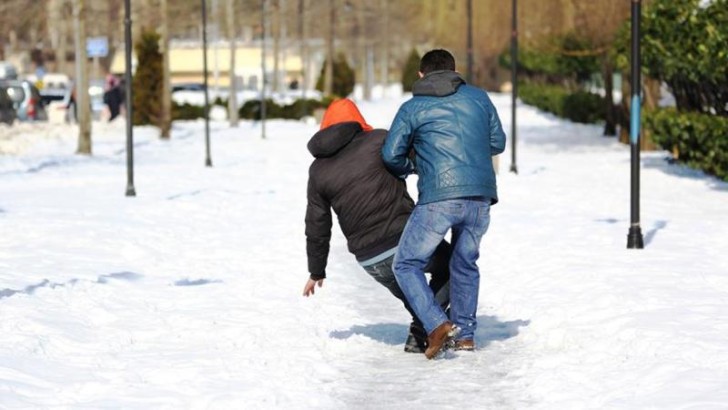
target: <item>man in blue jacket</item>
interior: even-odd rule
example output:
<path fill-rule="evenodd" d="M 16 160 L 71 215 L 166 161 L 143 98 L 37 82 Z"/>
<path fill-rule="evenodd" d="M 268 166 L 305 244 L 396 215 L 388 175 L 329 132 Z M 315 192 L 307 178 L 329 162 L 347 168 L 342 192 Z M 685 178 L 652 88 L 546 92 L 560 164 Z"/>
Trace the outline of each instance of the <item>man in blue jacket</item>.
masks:
<path fill-rule="evenodd" d="M 455 60 L 447 50 L 437 49 L 424 54 L 420 63 L 420 79 L 413 85 L 413 97 L 401 106 L 391 126 L 382 151 L 383 160 L 391 171 L 402 178 L 411 173 L 418 173 L 418 202 L 404 229 L 394 261 L 394 270 L 397 282 L 428 333 L 428 347 L 425 353 L 428 359 L 435 357 L 440 351 L 451 345 L 460 350 L 473 350 L 479 287 L 479 270 L 477 264 L 481 239 L 487 230 L 490 220 L 490 206 L 498 202 L 495 173 L 491 157 L 504 152 L 506 140 L 497 112 L 486 92 L 467 84 L 455 70 Z M 445 236 L 451 230 L 452 257 L 450 262 L 451 322 L 434 297 L 428 285 L 423 270 L 437 246 Z M 409 157 L 413 148 L 414 158 Z"/>

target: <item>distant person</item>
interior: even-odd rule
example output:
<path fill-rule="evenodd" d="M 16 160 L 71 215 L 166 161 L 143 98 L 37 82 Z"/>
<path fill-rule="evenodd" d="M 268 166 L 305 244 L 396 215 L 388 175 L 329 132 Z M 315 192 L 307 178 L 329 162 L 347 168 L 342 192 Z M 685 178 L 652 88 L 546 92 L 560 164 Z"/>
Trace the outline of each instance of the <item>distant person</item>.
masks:
<path fill-rule="evenodd" d="M 77 109 L 76 86 L 74 82 L 70 82 L 69 87 L 64 102 L 64 106 L 66 110 L 66 115 L 65 119 L 67 123 L 73 122 L 77 123 L 78 121 Z"/>
<path fill-rule="evenodd" d="M 418 178 L 418 202 L 404 230 L 394 261 L 394 272 L 399 285 L 428 334 L 428 348 L 424 354 L 430 359 L 452 344 L 458 350 L 473 350 L 479 287 L 479 269 L 476 263 L 479 257 L 481 239 L 488 229 L 490 218 L 490 206 L 498 201 L 492 157 L 504 151 L 506 138 L 497 112 L 486 92 L 467 84 L 455 70 L 455 60 L 447 50 L 438 49 L 427 52 L 420 60 L 419 80 L 413 84 L 413 97 L 400 107 L 394 119 L 382 150 L 383 161 L 392 172 L 403 177 L 416 171 Z M 450 261 L 451 285 L 451 300 L 450 321 L 424 280 L 425 268 L 448 231 L 451 231 L 452 255 Z M 414 150 L 415 162 L 410 159 L 410 150 Z"/>
<path fill-rule="evenodd" d="M 320 129 L 308 142 L 308 149 L 315 158 L 310 167 L 307 194 L 308 202 L 305 219 L 309 277 L 302 292 L 304 296 L 314 295 L 316 286 L 321 287 L 325 279 L 332 227 L 332 208 L 338 217 L 338 223 L 348 243 L 348 248 L 366 272 L 403 302 L 413 318 L 404 351 L 422 353 L 426 348 L 427 335 L 396 282 L 392 268 L 393 260 L 402 231 L 414 206 L 404 181 L 389 173 L 382 162 L 380 152 L 387 130 L 373 128 L 366 122 L 353 102 L 347 99 L 340 99 L 333 102 L 325 112 Z M 448 242 L 439 241 L 429 265 L 422 268 L 432 274 L 428 289 L 436 295 L 441 307 L 445 310 L 449 301 L 449 268 L 450 248 Z M 366 296 L 361 294 L 361 300 L 366 300 Z"/>
<path fill-rule="evenodd" d="M 120 110 L 122 102 L 122 93 L 119 79 L 111 73 L 109 73 L 106 78 L 104 87 L 103 102 L 107 105 L 110 115 L 108 122 L 112 121 L 120 114 Z"/>

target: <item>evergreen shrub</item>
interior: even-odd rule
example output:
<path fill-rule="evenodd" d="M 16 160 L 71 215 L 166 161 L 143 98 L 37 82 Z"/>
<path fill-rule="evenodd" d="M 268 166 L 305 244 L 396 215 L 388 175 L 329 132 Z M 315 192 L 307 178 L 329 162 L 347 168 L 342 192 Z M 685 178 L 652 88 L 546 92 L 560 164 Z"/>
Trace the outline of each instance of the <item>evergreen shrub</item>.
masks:
<path fill-rule="evenodd" d="M 663 148 L 672 152 L 676 160 L 691 167 L 700 169 L 723 180 L 728 182 L 728 117 L 717 116 L 692 112 L 681 113 L 674 108 L 662 108 L 645 113 L 643 122 L 644 132 L 649 133 L 654 142 Z"/>
<path fill-rule="evenodd" d="M 332 92 L 335 96 L 342 97 L 346 97 L 353 92 L 355 84 L 355 72 L 348 63 L 344 54 L 339 53 L 334 60 L 333 69 L 333 87 Z M 316 89 L 323 92 L 324 90 L 325 71 L 327 60 L 325 60 L 322 66 L 320 74 L 316 84 Z"/>
<path fill-rule="evenodd" d="M 401 82 L 403 87 L 403 92 L 411 92 L 413 85 L 419 78 L 419 68 L 421 57 L 415 48 L 410 53 L 406 61 L 405 66 L 402 72 Z"/>
<path fill-rule="evenodd" d="M 179 104 L 174 101 L 172 103 L 172 120 L 193 120 L 199 118 L 204 118 L 204 106 L 200 106 L 194 105 L 187 103 Z"/>
<path fill-rule="evenodd" d="M 548 85 L 528 83 L 519 84 L 519 96 L 524 103 L 538 107 L 538 108 L 551 113 L 557 116 L 581 123 L 596 123 L 603 119 L 604 96 L 580 90 L 572 92 L 565 87 L 554 85 Z"/>
<path fill-rule="evenodd" d="M 152 31 L 146 29 L 141 32 L 141 37 L 135 45 L 135 49 L 138 61 L 137 68 L 132 80 L 133 94 L 133 125 L 160 125 L 162 110 L 162 55 L 159 49 L 160 35 Z"/>

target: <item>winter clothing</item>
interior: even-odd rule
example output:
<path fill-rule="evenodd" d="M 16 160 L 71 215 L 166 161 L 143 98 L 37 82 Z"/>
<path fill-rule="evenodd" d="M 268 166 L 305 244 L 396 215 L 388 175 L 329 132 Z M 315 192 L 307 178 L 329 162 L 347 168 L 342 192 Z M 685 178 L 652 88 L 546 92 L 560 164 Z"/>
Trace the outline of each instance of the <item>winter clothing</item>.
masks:
<path fill-rule="evenodd" d="M 321 130 L 329 127 L 332 125 L 347 122 L 356 122 L 360 124 L 363 131 L 372 131 L 373 127 L 366 123 L 361 113 L 351 100 L 346 99 L 342 99 L 333 102 L 329 108 L 325 112 L 320 127 Z"/>
<path fill-rule="evenodd" d="M 120 80 L 112 74 L 108 74 L 105 81 L 103 97 L 103 102 L 107 105 L 110 115 L 108 122 L 114 120 L 120 113 L 120 108 L 123 102 L 123 92 L 122 92 Z"/>
<path fill-rule="evenodd" d="M 505 136 L 497 113 L 486 91 L 470 86 L 454 71 L 435 71 L 425 76 L 413 85 L 413 98 L 401 106 L 390 128 L 389 134 L 382 151 L 384 162 L 392 172 L 403 177 L 415 171 L 414 163 L 408 158 L 409 151 L 414 145 L 416 157 L 419 196 L 418 203 L 423 204 L 448 199 L 468 197 L 488 198 L 492 204 L 498 202 L 495 175 L 491 157 L 503 152 L 505 147 Z"/>
<path fill-rule="evenodd" d="M 305 221 L 306 229 L 308 263 L 310 279 L 317 280 L 325 278 L 332 224 L 331 208 L 336 213 L 341 230 L 347 240 L 348 248 L 367 272 L 371 276 L 404 303 L 405 307 L 413 316 L 409 341 L 404 350 L 410 352 L 423 351 L 426 347 L 426 335 L 421 323 L 417 320 L 398 285 L 392 270 L 394 255 L 402 232 L 415 203 L 408 194 L 405 182 L 389 173 L 382 162 L 380 154 L 386 131 L 373 129 L 367 124 L 354 104 L 348 99 L 334 101 L 325 112 L 321 130 L 312 137 L 308 144 L 308 149 L 315 158 L 309 169 L 308 202 Z M 450 249 L 448 242 L 443 241 L 437 244 L 431 261 L 424 269 L 432 274 L 430 289 L 437 294 L 437 299 L 443 309 L 449 305 L 449 271 Z"/>
<path fill-rule="evenodd" d="M 404 181 L 398 180 L 385 169 L 378 154 L 387 131 L 381 130 L 363 132 L 360 124 L 356 122 L 347 122 L 328 127 L 315 134 L 308 144 L 309 151 L 317 158 L 309 168 L 308 205 L 305 219 L 309 268 L 312 278 L 324 278 L 332 224 L 331 207 L 337 215 L 340 227 L 348 242 L 348 249 L 360 262 L 369 259 L 396 246 L 414 204 L 406 189 Z"/>
<path fill-rule="evenodd" d="M 411 307 L 427 332 L 430 345 L 425 353 L 428 358 L 434 357 L 445 342 L 452 337 L 462 340 L 472 340 L 477 324 L 476 317 L 479 286 L 479 270 L 476 262 L 479 256 L 481 238 L 486 233 L 490 220 L 490 206 L 498 201 L 495 174 L 491 157 L 505 151 L 505 137 L 497 112 L 485 91 L 468 85 L 454 70 L 431 71 L 413 85 L 413 98 L 401 106 L 393 122 L 382 150 L 383 160 L 390 170 L 403 177 L 417 170 L 419 199 L 403 233 L 394 261 L 393 268 L 397 282 Z M 427 285 L 424 270 L 434 251 L 449 230 L 452 238 L 451 275 L 451 302 L 450 321 Z M 413 148 L 415 155 L 415 163 L 408 156 Z M 442 56 L 445 50 L 432 50 Z M 433 55 L 428 52 L 422 61 Z"/>
<path fill-rule="evenodd" d="M 425 269 L 438 245 L 447 231 L 452 228 L 452 255 L 450 261 L 450 285 L 454 296 L 451 300 L 449 319 L 461 329 L 461 337 L 472 339 L 477 325 L 475 316 L 479 291 L 479 272 L 476 262 L 479 256 L 481 239 L 488 229 L 490 218 L 490 205 L 488 201 L 465 199 L 454 199 L 416 206 L 403 233 L 394 262 L 394 273 L 398 284 L 416 315 L 421 321 L 425 330 L 429 333 L 448 320 L 448 316 L 428 286 L 424 275 Z"/>

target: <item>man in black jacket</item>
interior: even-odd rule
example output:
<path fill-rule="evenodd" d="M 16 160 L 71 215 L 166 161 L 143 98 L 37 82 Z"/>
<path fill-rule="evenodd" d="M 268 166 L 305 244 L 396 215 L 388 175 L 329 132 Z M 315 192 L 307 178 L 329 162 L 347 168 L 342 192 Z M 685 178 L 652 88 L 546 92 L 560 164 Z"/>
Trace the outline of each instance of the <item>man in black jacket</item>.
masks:
<path fill-rule="evenodd" d="M 407 191 L 405 182 L 389 173 L 382 162 L 380 153 L 387 131 L 380 129 L 375 130 L 367 124 L 352 101 L 347 99 L 333 101 L 326 111 L 320 129 L 309 141 L 308 148 L 315 158 L 310 167 L 307 193 L 308 201 L 305 221 L 306 227 L 308 265 L 310 276 L 304 288 L 304 296 L 314 295 L 316 285 L 321 287 L 325 278 L 332 224 L 332 208 L 337 215 L 341 229 L 347 240 L 349 250 L 368 273 L 402 302 L 413 318 L 405 348 L 409 352 L 425 352 L 427 335 L 398 285 L 392 269 L 393 260 L 401 234 L 414 207 L 414 203 Z M 449 268 L 450 246 L 444 240 L 439 246 L 426 270 L 432 274 L 429 285 L 444 310 L 449 305 Z"/>

